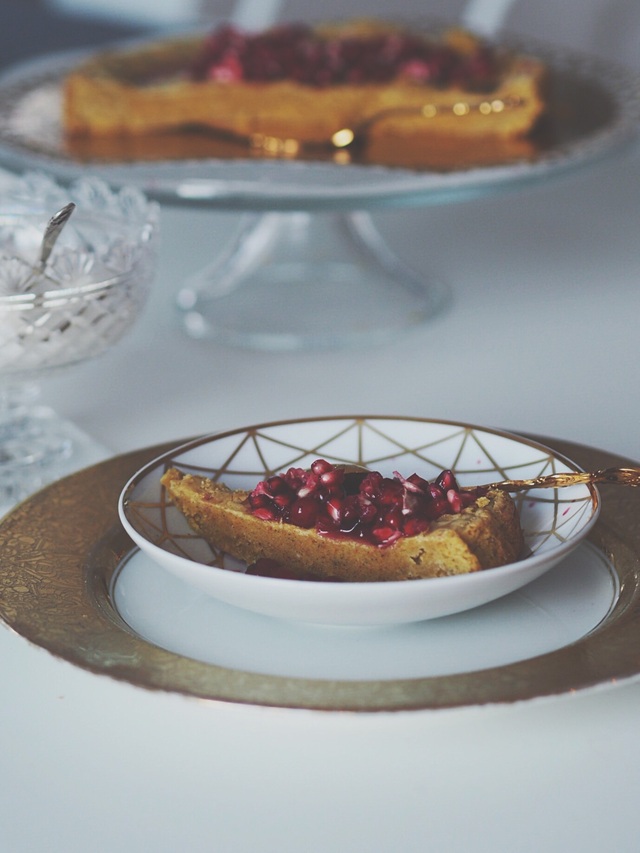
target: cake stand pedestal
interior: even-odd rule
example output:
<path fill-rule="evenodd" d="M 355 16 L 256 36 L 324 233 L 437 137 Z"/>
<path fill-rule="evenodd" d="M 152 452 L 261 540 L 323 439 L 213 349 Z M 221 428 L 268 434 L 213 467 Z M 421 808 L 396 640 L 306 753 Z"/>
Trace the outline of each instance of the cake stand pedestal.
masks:
<path fill-rule="evenodd" d="M 447 303 L 448 291 L 443 283 L 423 277 L 409 268 L 387 247 L 368 212 L 326 212 L 288 211 L 252 215 L 229 251 L 187 281 L 176 296 L 187 335 L 196 338 L 208 338 L 235 345 L 268 350 L 291 350 L 381 343 L 433 318 Z"/>

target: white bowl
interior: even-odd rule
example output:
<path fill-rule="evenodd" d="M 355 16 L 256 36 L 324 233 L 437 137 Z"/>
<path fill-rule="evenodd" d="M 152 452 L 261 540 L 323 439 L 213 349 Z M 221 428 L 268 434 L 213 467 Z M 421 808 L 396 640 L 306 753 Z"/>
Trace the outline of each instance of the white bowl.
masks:
<path fill-rule="evenodd" d="M 131 538 L 153 561 L 183 581 L 228 604 L 273 617 L 324 624 L 357 625 L 397 624 L 434 618 L 477 607 L 520 588 L 546 572 L 577 547 L 595 523 L 599 512 L 599 495 L 593 486 L 579 485 L 561 489 L 537 489 L 516 495 L 527 549 L 522 559 L 512 564 L 467 575 L 397 582 L 349 583 L 312 582 L 246 575 L 243 565 L 223 555 L 222 559 L 199 537 L 192 533 L 181 513 L 169 502 L 159 479 L 170 466 L 219 479 L 232 488 L 251 488 L 267 475 L 295 466 L 306 467 L 319 456 L 332 462 L 361 464 L 390 476 L 395 469 L 407 477 L 415 471 L 430 480 L 444 469 L 452 468 L 462 485 L 482 484 L 508 478 L 527 478 L 549 473 L 581 470 L 578 466 L 539 443 L 504 432 L 461 423 L 412 418 L 346 416 L 268 423 L 203 437 L 164 454 L 137 472 L 123 489 L 119 504 L 120 519 Z"/>

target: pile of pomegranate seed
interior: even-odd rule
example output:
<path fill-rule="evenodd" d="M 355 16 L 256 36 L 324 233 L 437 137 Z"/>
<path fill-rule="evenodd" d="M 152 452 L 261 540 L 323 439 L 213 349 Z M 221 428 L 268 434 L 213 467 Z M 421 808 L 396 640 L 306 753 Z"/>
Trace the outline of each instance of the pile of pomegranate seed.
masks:
<path fill-rule="evenodd" d="M 288 80 L 315 87 L 335 86 L 343 84 L 378 84 L 401 78 L 420 84 L 428 83 L 442 87 L 456 83 L 479 91 L 491 88 L 497 69 L 495 53 L 487 45 L 479 45 L 474 53 L 462 54 L 443 44 L 432 43 L 409 32 L 393 32 L 368 36 L 355 36 L 336 38 L 321 38 L 311 27 L 300 24 L 286 24 L 258 33 L 245 33 L 228 24 L 216 30 L 207 38 L 200 54 L 190 69 L 190 77 L 196 81 L 234 82 L 238 81 L 265 82 Z"/>
<path fill-rule="evenodd" d="M 443 515 L 460 512 L 475 501 L 478 495 L 471 491 L 461 491 L 454 475 L 450 470 L 443 471 L 432 483 L 415 474 L 406 479 L 397 473 L 391 479 L 377 472 L 354 475 L 319 458 L 306 470 L 292 467 L 285 472 L 262 480 L 249 495 L 246 504 L 253 515 L 264 520 L 285 522 L 304 528 L 314 528 L 322 535 L 344 536 L 382 546 L 388 546 L 400 538 L 428 531 L 431 522 Z"/>

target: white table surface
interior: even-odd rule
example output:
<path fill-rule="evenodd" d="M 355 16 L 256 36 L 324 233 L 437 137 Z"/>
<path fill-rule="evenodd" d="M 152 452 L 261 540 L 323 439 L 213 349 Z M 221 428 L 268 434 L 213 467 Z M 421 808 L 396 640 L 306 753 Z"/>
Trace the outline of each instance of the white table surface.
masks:
<path fill-rule="evenodd" d="M 628 851 L 637 850 L 637 803 L 640 792 L 640 683 L 510 706 L 431 712 L 356 714 L 245 707 L 157 694 L 75 668 L 0 626 L 0 852 L 145 851 L 168 852 L 329 851 Z M 375 220 L 391 245 L 416 267 L 433 269 L 449 280 L 455 297 L 451 310 L 426 327 L 382 348 L 264 355 L 185 338 L 171 303 L 182 278 L 210 260 L 237 225 L 237 215 L 165 208 L 162 212 L 163 241 L 158 277 L 147 311 L 129 337 L 107 355 L 49 381 L 44 400 L 112 453 L 264 420 L 332 414 L 376 413 L 453 419 L 559 437 L 640 460 L 640 346 L 637 339 L 640 310 L 640 156 L 635 150 L 597 167 L 515 193 L 446 206 L 379 212 Z"/>

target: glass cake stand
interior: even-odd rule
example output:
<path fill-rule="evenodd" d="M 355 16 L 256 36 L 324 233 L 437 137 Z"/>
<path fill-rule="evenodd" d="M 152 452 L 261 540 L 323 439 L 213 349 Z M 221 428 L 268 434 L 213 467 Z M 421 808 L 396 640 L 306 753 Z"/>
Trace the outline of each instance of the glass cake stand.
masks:
<path fill-rule="evenodd" d="M 106 156 L 70 152 L 61 131 L 61 80 L 81 55 L 66 53 L 24 64 L 0 78 L 0 163 L 11 169 L 43 169 L 64 183 L 89 170 L 115 187 L 134 186 L 165 205 L 244 212 L 247 220 L 230 249 L 180 286 L 176 302 L 188 335 L 260 349 L 282 350 L 378 343 L 431 320 L 449 300 L 448 289 L 427 270 L 413 271 L 386 246 L 371 216 L 380 207 L 443 204 L 519 187 L 596 162 L 634 140 L 640 119 L 640 83 L 634 73 L 591 57 L 510 42 L 511 46 L 545 58 L 551 70 L 549 117 L 535 157 L 503 165 L 465 168 L 439 172 L 335 162 L 215 157 L 152 161 L 132 158 L 132 151 Z"/>

